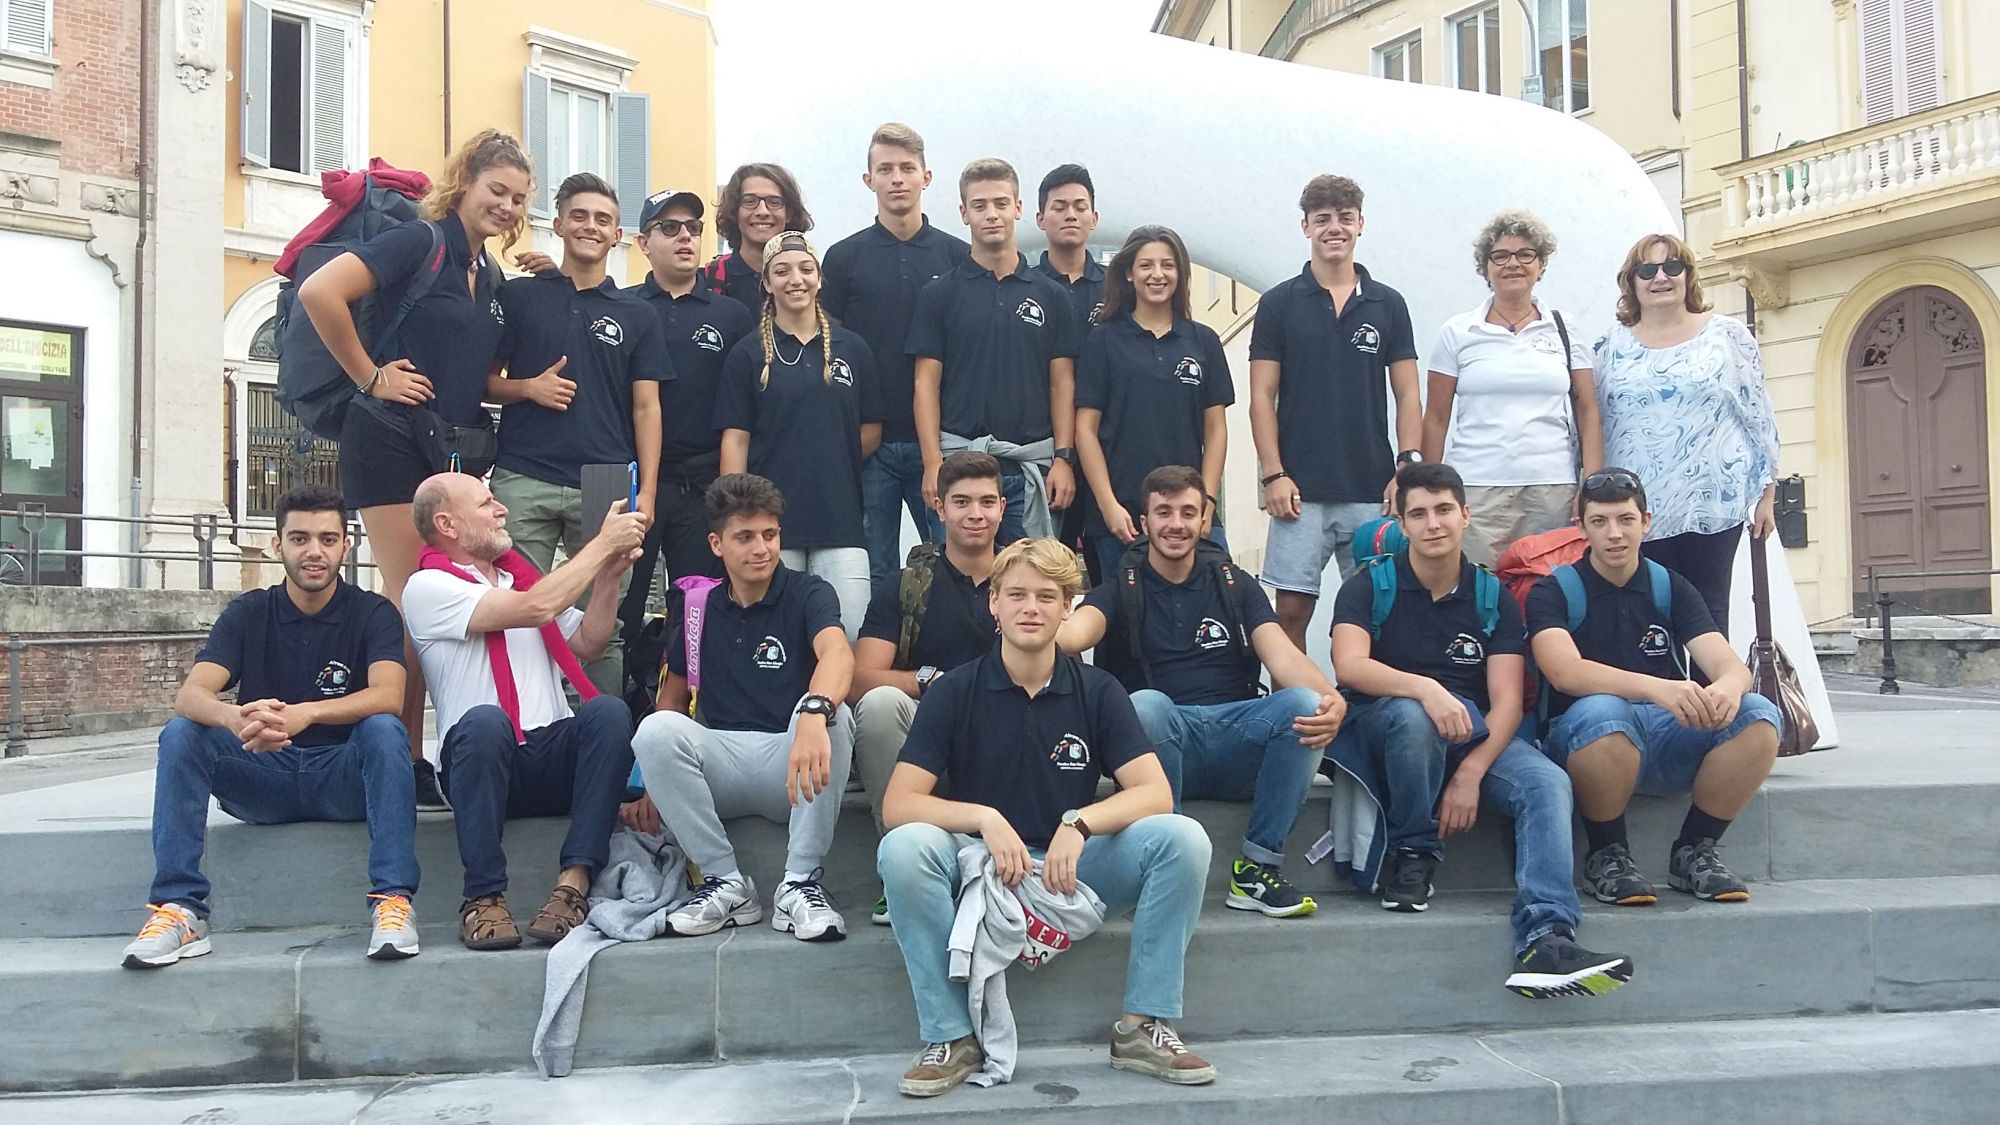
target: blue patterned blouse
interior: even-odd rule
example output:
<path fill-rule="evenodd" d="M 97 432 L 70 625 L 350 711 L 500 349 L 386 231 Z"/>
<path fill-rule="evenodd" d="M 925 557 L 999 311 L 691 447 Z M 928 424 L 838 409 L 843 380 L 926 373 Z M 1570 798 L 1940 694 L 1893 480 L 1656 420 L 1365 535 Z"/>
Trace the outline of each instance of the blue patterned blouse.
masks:
<path fill-rule="evenodd" d="M 1780 436 L 1766 389 L 1759 349 L 1753 335 L 1739 320 L 1715 314 L 1692 339 L 1673 347 L 1654 349 L 1641 344 L 1627 326 L 1618 325 L 1595 345 L 1596 387 L 1602 410 L 1606 464 L 1633 469 L 1646 486 L 1654 518 L 1649 540 L 1687 533 L 1716 533 L 1746 522 L 1765 488 L 1776 478 Z"/>

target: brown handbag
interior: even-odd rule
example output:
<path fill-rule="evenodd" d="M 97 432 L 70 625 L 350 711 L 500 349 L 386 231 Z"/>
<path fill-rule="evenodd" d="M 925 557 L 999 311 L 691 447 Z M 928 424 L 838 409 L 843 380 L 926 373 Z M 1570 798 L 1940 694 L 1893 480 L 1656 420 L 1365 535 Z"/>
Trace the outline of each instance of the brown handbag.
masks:
<path fill-rule="evenodd" d="M 1765 551 L 1768 537 L 1753 537 L 1750 550 L 1756 635 L 1750 648 L 1748 663 L 1753 679 L 1753 690 L 1777 706 L 1782 718 L 1778 754 L 1782 756 L 1794 756 L 1810 752 L 1819 740 L 1819 732 L 1794 665 L 1773 638 L 1768 571 Z"/>

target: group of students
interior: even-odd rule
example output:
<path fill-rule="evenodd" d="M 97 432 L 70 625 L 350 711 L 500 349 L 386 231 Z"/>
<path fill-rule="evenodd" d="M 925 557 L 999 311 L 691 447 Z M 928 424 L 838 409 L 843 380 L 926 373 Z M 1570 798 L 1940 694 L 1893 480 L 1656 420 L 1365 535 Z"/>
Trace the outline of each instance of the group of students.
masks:
<path fill-rule="evenodd" d="M 1592 385 L 1591 357 L 1531 295 L 1554 245 L 1531 215 L 1502 214 L 1478 240 L 1493 300 L 1441 332 L 1426 412 L 1417 405 L 1411 323 L 1402 298 L 1353 261 L 1362 197 L 1350 180 L 1316 176 L 1299 201 L 1312 256 L 1301 275 L 1263 295 L 1251 344 L 1251 418 L 1272 527 L 1261 577 L 1227 559 L 1215 508 L 1233 385 L 1217 336 L 1189 316 L 1187 252 L 1171 229 L 1139 227 L 1105 268 L 1085 250 L 1097 218 L 1089 173 L 1067 164 L 1040 184 L 1037 217 L 1051 248 L 1033 268 L 1014 246 L 1020 185 L 1004 161 L 975 160 L 958 181 L 970 245 L 931 227 L 920 206 L 930 175 L 915 131 L 891 123 L 871 136 L 864 182 L 879 199 L 876 223 L 818 255 L 796 181 L 776 164 L 744 165 L 723 189 L 716 222 L 732 251 L 701 266 L 702 197 L 670 189 L 645 200 L 637 242 L 653 269 L 626 291 L 604 275 L 620 208 L 608 183 L 572 175 L 554 193 L 563 262 L 521 256 L 530 276 L 501 281 L 482 245 L 521 234 L 533 170 L 511 137 L 482 133 L 457 154 L 426 206 L 464 283 L 435 285 L 414 305 L 390 363 L 370 360 L 348 303 L 408 283 L 428 237 L 396 227 L 308 278 L 300 300 L 370 408 L 350 411 L 341 443 L 341 491 L 300 487 L 279 501 L 275 547 L 286 581 L 234 601 L 199 654 L 160 742 L 151 915 L 124 960 L 140 969 L 207 952 L 208 885 L 199 870 L 208 798 L 246 821 L 368 820 L 372 958 L 414 956 L 415 812 L 450 805 L 465 871 L 458 936 L 474 950 L 519 946 L 500 835 L 510 816 L 568 815 L 556 884 L 524 933 L 551 944 L 582 923 L 615 826 L 672 836 L 701 878 L 667 930 L 688 937 L 763 920 L 766 905 L 739 864 L 722 821 L 749 814 L 789 824 L 789 847 L 770 922 L 806 942 L 844 938 L 848 927 L 822 882 L 842 792 L 857 774 L 882 832 L 875 922 L 895 925 L 927 1044 L 901 1089 L 942 1094 L 983 1063 L 948 955 L 965 846 L 979 841 L 1005 884 L 1032 878 L 1136 916 L 1126 994 L 1112 1037 L 1113 1065 L 1188 1084 L 1215 1076 L 1180 1040 L 1182 959 L 1200 907 L 1211 845 L 1183 800 L 1250 802 L 1225 905 L 1280 918 L 1317 910 L 1284 875 L 1285 845 L 1318 772 L 1360 784 L 1378 812 L 1354 879 L 1394 911 L 1424 911 L 1445 839 L 1471 829 L 1483 803 L 1516 821 L 1513 991 L 1532 997 L 1603 993 L 1631 977 L 1631 959 L 1580 947 L 1570 821 L 1582 812 L 1593 896 L 1638 905 L 1655 897 L 1624 839 L 1623 810 L 1634 790 L 1694 795 L 1666 868 L 1673 887 L 1719 902 L 1748 897 L 1715 846 L 1771 768 L 1779 719 L 1720 633 L 1717 594 L 1653 562 L 1662 544 L 1767 523 L 1775 442 L 1751 345 L 1709 316 L 1678 239 L 1642 239 L 1619 276 L 1624 376 Z M 1579 519 L 1591 553 L 1538 587 L 1523 615 L 1483 565 L 1511 538 Z M 617 646 L 640 635 L 655 568 L 674 579 L 652 711 L 636 724 Z M 486 425 L 486 401 L 504 404 L 491 482 L 429 461 L 418 427 Z M 1689 401 L 1677 441 L 1638 471 L 1603 467 L 1619 413 L 1648 418 L 1643 443 Z M 582 465 L 637 461 L 638 493 L 586 537 Z M 1562 436 L 1559 480 L 1463 479 L 1449 463 L 1515 441 L 1527 476 L 1556 473 L 1532 443 Z M 1323 570 L 1339 557 L 1331 681 L 1302 649 Z M 345 509 L 360 509 L 387 597 L 341 582 Z M 1357 566 L 1354 530 L 1391 510 L 1410 545 Z M 424 694 L 436 703 L 442 783 L 421 755 Z M 895 558 L 904 508 L 926 542 Z M 1530 648 L 1549 693 L 1524 698 Z"/>

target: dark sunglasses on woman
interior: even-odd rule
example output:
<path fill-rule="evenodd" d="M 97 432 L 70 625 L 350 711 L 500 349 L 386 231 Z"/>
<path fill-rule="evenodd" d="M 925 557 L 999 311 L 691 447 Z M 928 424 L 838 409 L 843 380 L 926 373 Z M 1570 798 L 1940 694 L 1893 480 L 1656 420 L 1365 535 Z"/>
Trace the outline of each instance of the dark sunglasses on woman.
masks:
<path fill-rule="evenodd" d="M 1634 272 L 1639 279 L 1649 281 L 1653 279 L 1663 270 L 1669 278 L 1680 277 L 1688 268 L 1688 264 L 1682 259 L 1672 258 L 1660 263 L 1645 262 L 1636 265 Z"/>

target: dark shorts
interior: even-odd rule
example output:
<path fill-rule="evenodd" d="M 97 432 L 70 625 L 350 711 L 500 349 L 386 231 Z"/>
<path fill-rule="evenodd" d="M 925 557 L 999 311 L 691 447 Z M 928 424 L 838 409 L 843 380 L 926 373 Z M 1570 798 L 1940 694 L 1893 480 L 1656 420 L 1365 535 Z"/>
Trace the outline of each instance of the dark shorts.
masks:
<path fill-rule="evenodd" d="M 345 503 L 352 510 L 385 505 L 409 504 L 421 482 L 433 473 L 427 455 L 419 448 L 410 416 L 415 409 L 399 405 L 375 403 L 372 408 L 355 402 L 345 413 L 339 444 L 339 480 Z"/>

